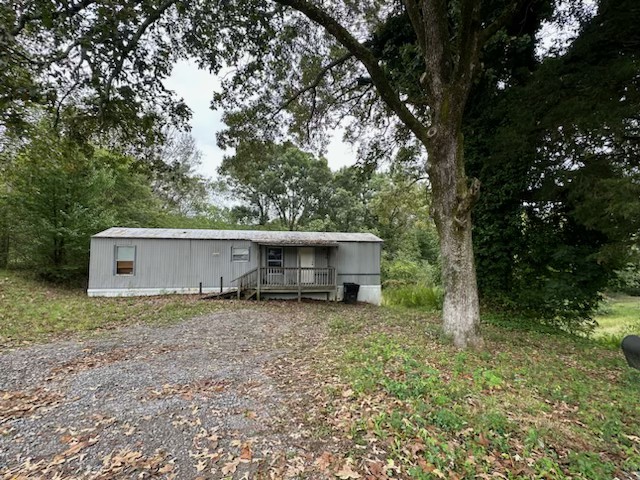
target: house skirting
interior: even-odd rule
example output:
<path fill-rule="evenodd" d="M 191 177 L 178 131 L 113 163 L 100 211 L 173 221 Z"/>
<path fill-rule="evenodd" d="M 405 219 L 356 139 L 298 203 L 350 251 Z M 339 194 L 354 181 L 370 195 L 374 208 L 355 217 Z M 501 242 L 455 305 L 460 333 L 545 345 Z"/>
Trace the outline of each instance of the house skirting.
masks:
<path fill-rule="evenodd" d="M 360 302 L 368 303 L 380 306 L 382 302 L 382 291 L 380 285 L 360 285 L 357 300 Z M 337 300 L 340 301 L 343 299 L 343 286 L 339 285 L 337 288 Z"/>
<path fill-rule="evenodd" d="M 177 287 L 173 288 L 132 288 L 110 289 L 87 289 L 87 295 L 91 297 L 119 297 L 142 296 L 153 296 L 173 294 L 199 294 L 200 290 L 199 287 Z M 202 294 L 218 293 L 221 291 L 220 287 L 202 287 Z M 230 290 L 235 290 L 235 288 L 223 287 L 221 292 L 226 292 Z"/>
<path fill-rule="evenodd" d="M 154 296 L 172 294 L 196 294 L 200 293 L 199 287 L 176 287 L 174 288 L 132 288 L 110 289 L 88 289 L 87 294 L 91 297 L 121 297 L 144 296 Z M 382 297 L 381 285 L 360 285 L 357 301 L 377 305 L 381 305 Z M 297 297 L 297 294 L 270 294 L 265 291 L 263 297 L 268 298 L 290 298 Z M 303 292 L 303 298 L 311 298 L 326 299 L 326 293 L 319 293 Z M 337 299 L 334 295 L 330 295 L 330 300 L 342 301 L 343 297 L 343 285 L 337 285 Z M 203 287 L 202 294 L 220 293 L 220 287 Z M 232 290 L 236 288 L 223 287 L 222 291 L 225 292 Z"/>

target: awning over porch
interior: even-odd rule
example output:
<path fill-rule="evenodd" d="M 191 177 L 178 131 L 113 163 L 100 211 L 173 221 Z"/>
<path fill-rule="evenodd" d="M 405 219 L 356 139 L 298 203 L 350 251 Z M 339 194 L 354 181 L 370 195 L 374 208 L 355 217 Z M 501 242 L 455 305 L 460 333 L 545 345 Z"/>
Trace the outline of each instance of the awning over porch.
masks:
<path fill-rule="evenodd" d="M 309 241 L 302 243 L 301 242 L 291 243 L 286 241 L 278 242 L 271 241 L 267 242 L 255 242 L 260 246 L 288 247 L 337 247 L 340 245 L 336 242 L 318 241 Z"/>

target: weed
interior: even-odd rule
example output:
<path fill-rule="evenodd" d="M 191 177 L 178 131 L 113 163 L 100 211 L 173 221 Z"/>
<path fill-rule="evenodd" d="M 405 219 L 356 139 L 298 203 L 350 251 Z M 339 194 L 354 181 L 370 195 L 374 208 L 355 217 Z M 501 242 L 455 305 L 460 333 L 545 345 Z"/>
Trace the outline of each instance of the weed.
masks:
<path fill-rule="evenodd" d="M 435 286 L 417 285 L 396 286 L 385 288 L 383 292 L 383 304 L 389 306 L 395 306 L 415 308 L 420 308 L 429 311 L 440 311 L 443 305 L 444 295 L 442 288 Z"/>
<path fill-rule="evenodd" d="M 423 329 L 418 321 L 395 323 L 393 333 L 385 327 L 385 333 L 359 334 L 350 339 L 349 348 L 344 355 L 346 376 L 358 389 L 360 398 L 386 396 L 388 410 L 373 417 L 368 424 L 369 431 L 389 445 L 389 456 L 413 478 L 434 478 L 439 477 L 474 478 L 499 472 L 509 478 L 623 478 L 625 473 L 640 469 L 640 448 L 635 427 L 640 421 L 637 398 L 640 393 L 640 372 L 629 372 L 618 352 L 604 349 L 595 341 L 566 334 L 550 334 L 545 329 L 511 330 L 493 326 L 484 326 L 490 349 L 481 353 L 456 351 L 450 344 L 437 341 L 437 337 L 416 334 Z M 416 457 L 407 454 L 418 437 L 424 444 L 420 454 L 421 467 L 416 466 Z M 392 316 L 397 309 L 387 309 L 382 315 Z"/>
<path fill-rule="evenodd" d="M 364 323 L 353 318 L 346 319 L 338 316 L 335 316 L 330 319 L 328 324 L 330 331 L 333 335 L 339 335 L 352 334 L 360 332 L 364 327 Z"/>

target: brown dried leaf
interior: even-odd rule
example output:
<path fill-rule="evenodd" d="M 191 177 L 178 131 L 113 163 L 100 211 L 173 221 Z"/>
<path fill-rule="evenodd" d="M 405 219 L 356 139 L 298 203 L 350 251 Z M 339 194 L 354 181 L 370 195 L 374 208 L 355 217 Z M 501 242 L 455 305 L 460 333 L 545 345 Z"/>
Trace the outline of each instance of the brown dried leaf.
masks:
<path fill-rule="evenodd" d="M 323 452 L 321 456 L 316 459 L 314 463 L 321 471 L 325 471 L 330 465 L 333 461 L 334 460 L 334 456 L 330 453 L 326 451 L 324 452 Z"/>
<path fill-rule="evenodd" d="M 223 466 L 221 470 L 224 476 L 235 472 L 240 462 L 240 459 L 236 459 L 232 461 L 227 463 Z"/>
<path fill-rule="evenodd" d="M 347 389 L 342 392 L 342 396 L 343 398 L 347 398 L 351 397 L 354 393 L 355 392 L 351 389 Z"/>
<path fill-rule="evenodd" d="M 241 449 L 240 460 L 244 462 L 248 462 L 251 461 L 252 457 L 252 452 L 249 443 L 246 443 L 241 446 Z"/>
<path fill-rule="evenodd" d="M 356 472 L 351 468 L 351 464 L 347 461 L 339 471 L 335 472 L 335 476 L 343 480 L 353 479 L 357 479 L 362 476 Z"/>

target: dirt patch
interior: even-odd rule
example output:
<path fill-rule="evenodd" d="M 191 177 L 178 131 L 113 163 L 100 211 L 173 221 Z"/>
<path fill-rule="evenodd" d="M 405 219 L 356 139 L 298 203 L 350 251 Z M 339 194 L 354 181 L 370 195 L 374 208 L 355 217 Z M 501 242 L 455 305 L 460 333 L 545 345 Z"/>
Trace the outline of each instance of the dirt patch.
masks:
<path fill-rule="evenodd" d="M 302 472 L 313 478 L 325 478 L 323 461 L 317 462 L 332 440 L 328 434 L 325 440 L 297 423 L 308 408 L 301 402 L 315 399 L 307 392 L 322 390 L 310 376 L 301 390 L 295 384 L 304 380 L 304 367 L 290 359 L 306 357 L 325 337 L 325 323 L 309 316 L 314 307 L 274 305 L 252 309 L 221 312 L 165 327 L 139 326 L 118 330 L 96 340 L 51 343 L 16 350 L 0 354 L 0 478 L 279 478 L 300 476 Z"/>

